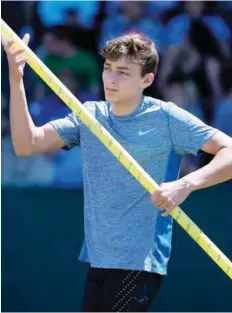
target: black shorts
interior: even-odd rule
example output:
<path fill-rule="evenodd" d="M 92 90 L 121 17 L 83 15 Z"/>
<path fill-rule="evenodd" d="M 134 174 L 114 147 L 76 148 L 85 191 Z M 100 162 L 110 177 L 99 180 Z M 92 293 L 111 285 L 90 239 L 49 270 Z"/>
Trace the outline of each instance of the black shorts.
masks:
<path fill-rule="evenodd" d="M 85 288 L 82 311 L 85 312 L 144 312 L 148 311 L 150 305 L 153 299 L 155 298 L 163 280 L 163 276 L 155 273 L 151 273 L 143 271 L 137 271 L 113 269 L 90 268 L 88 274 Z"/>

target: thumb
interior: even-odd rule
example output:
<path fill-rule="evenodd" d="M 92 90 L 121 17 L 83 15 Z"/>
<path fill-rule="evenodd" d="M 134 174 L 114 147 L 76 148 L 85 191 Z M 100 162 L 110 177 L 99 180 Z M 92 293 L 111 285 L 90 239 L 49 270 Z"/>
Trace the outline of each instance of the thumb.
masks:
<path fill-rule="evenodd" d="M 30 34 L 26 33 L 22 39 L 26 46 L 27 44 L 28 46 L 28 44 L 30 40 Z"/>

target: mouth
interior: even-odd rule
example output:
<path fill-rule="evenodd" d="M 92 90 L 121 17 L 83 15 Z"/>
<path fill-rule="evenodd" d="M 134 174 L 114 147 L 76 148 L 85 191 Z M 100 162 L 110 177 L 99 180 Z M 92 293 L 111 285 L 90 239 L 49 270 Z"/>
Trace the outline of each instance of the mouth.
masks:
<path fill-rule="evenodd" d="M 119 90 L 111 88 L 106 88 L 105 87 L 106 91 L 111 92 L 117 92 Z"/>

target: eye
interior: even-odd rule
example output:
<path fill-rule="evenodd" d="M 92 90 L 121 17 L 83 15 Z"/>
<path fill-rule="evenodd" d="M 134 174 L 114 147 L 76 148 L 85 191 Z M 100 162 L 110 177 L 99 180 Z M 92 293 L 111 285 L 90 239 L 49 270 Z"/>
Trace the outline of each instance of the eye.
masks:
<path fill-rule="evenodd" d="M 122 75 L 127 75 L 128 76 L 130 74 L 120 71 L 119 74 Z"/>
<path fill-rule="evenodd" d="M 110 68 L 105 66 L 104 69 L 104 71 L 108 71 L 109 69 Z"/>

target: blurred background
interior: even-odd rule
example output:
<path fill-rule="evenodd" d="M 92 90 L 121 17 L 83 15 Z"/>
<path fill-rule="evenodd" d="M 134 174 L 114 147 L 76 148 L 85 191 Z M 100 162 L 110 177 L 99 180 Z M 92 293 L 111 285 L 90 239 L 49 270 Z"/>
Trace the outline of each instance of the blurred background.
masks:
<path fill-rule="evenodd" d="M 154 84 L 144 93 L 150 96 L 173 102 L 232 137 L 232 2 L 226 1 L 70 1 L 1 1 L 2 17 L 15 32 L 21 36 L 28 32 L 31 36 L 30 47 L 37 55 L 59 78 L 81 102 L 104 99 L 101 78 L 103 61 L 99 54 L 100 50 L 108 39 L 130 31 L 136 31 L 144 34 L 154 41 L 160 56 L 160 65 Z M 1 71 L 2 171 L 2 311 L 79 311 L 86 270 L 86 266 L 77 261 L 78 253 L 83 237 L 83 212 L 82 167 L 80 149 L 76 148 L 69 152 L 62 151 L 24 158 L 16 156 L 11 143 L 9 121 L 9 85 L 7 60 L 3 52 L 1 57 L 2 67 Z M 229 298 L 232 293 L 231 284 L 227 278 L 182 230 L 175 226 L 173 257 L 170 263 L 170 277 L 164 285 L 154 309 L 158 311 L 214 311 L 232 310 Z M 232 259 L 231 208 L 231 198 L 232 184 L 230 182 L 195 194 L 183 206 L 199 225 L 204 226 L 204 230 Z M 30 68 L 26 66 L 24 78 L 29 108 L 36 125 L 41 125 L 53 119 L 64 117 L 69 111 L 65 104 L 52 92 Z M 188 156 L 184 159 L 181 174 L 185 175 L 210 161 L 210 157 L 203 153 L 197 157 Z M 167 294 L 170 300 L 165 301 Z"/>

